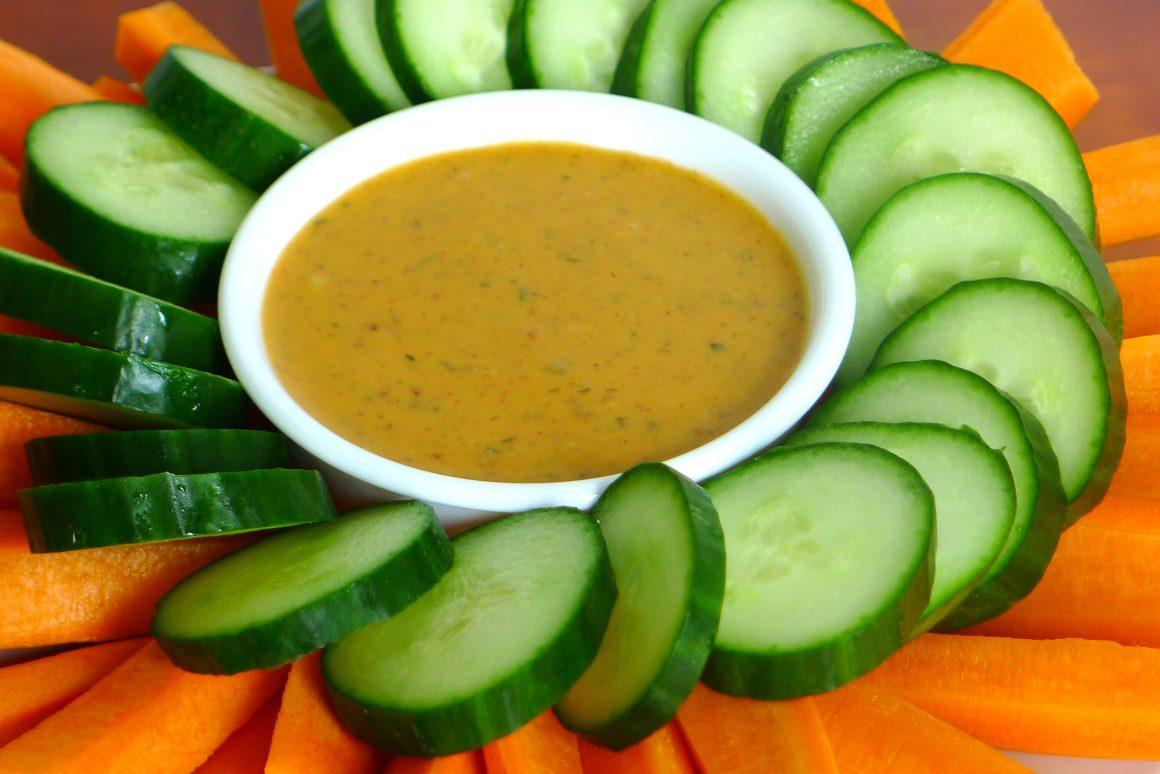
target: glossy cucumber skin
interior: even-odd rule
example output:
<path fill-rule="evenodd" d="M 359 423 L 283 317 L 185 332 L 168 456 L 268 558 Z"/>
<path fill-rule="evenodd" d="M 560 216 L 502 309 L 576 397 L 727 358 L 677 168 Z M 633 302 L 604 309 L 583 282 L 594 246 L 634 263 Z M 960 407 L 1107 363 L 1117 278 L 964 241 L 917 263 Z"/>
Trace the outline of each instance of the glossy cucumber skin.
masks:
<path fill-rule="evenodd" d="M 435 98 L 425 87 L 420 76 L 408 55 L 403 44 L 403 39 L 397 20 L 396 0 L 380 0 L 376 16 L 379 33 L 388 60 L 404 92 L 413 103 L 418 104 L 430 101 Z"/>
<path fill-rule="evenodd" d="M 505 53 L 507 66 L 514 88 L 540 88 L 533 65 L 529 46 L 527 25 L 530 0 L 514 0 L 512 13 L 509 19 L 507 49 Z"/>
<path fill-rule="evenodd" d="M 634 22 L 630 29 L 614 74 L 610 92 L 614 94 L 639 98 L 641 90 L 639 82 L 642 48 L 649 31 L 650 21 L 656 9 L 656 1 L 650 3 Z"/>
<path fill-rule="evenodd" d="M 166 473 L 149 476 L 74 483 L 24 489 L 17 493 L 33 553 L 44 553 L 222 535 L 332 520 L 336 511 L 321 476 L 314 470 L 266 470 L 183 476 Z"/>

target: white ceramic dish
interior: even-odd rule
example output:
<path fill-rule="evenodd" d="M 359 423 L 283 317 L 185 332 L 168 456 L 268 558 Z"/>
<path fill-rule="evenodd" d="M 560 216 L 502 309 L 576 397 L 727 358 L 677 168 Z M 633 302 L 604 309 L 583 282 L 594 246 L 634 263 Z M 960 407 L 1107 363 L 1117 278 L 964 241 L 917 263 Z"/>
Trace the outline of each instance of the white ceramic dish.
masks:
<path fill-rule="evenodd" d="M 715 440 L 667 462 L 697 481 L 728 468 L 771 444 L 793 427 L 822 394 L 832 378 L 848 344 L 853 321 L 854 285 L 848 253 L 837 227 L 812 192 L 784 166 L 760 148 L 698 117 L 653 104 L 609 95 L 551 91 L 518 91 L 485 94 L 435 102 L 383 117 L 346 134 L 304 159 L 264 194 L 241 227 L 227 257 L 220 290 L 219 309 L 226 349 L 238 376 L 257 406 L 317 464 L 341 498 L 353 502 L 415 497 L 436 505 L 449 527 L 486 513 L 513 512 L 555 504 L 587 508 L 611 479 L 607 477 L 558 483 L 513 484 L 468 480 L 416 469 L 376 455 L 338 436 L 307 413 L 279 381 L 267 356 L 261 325 L 262 302 L 270 273 L 287 244 L 311 218 L 355 185 L 400 164 L 442 152 L 521 141 L 567 142 L 625 151 L 667 160 L 715 179 L 753 203 L 785 238 L 801 266 L 812 308 L 804 357 L 784 387 L 752 417 Z"/>

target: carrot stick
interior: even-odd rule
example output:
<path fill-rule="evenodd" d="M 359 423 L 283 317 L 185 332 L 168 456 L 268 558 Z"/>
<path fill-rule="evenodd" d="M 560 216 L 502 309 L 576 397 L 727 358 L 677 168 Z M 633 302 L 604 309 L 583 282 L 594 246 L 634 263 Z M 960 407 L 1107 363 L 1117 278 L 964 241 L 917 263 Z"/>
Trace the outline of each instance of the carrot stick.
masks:
<path fill-rule="evenodd" d="M 1160 500 L 1160 415 L 1132 413 L 1127 417 L 1125 446 L 1123 456 L 1110 484 L 1109 493 L 1115 495 Z"/>
<path fill-rule="evenodd" d="M 1005 749 L 1072 756 L 1155 760 L 1160 759 L 1160 649 L 1132 647 L 1102 641 L 1071 639 L 1046 641 L 958 635 L 926 635 L 913 642 L 864 679 L 895 694 L 986 743 Z"/>
<path fill-rule="evenodd" d="M 33 439 L 50 436 L 98 432 L 106 429 L 99 425 L 11 403 L 0 401 L 0 508 L 11 508 L 16 506 L 16 493 L 18 489 L 31 486 L 31 475 L 23 446 Z"/>
<path fill-rule="evenodd" d="M 31 233 L 25 222 L 17 194 L 0 190 L 0 246 L 45 260 L 60 264 L 64 263 L 55 252 Z"/>
<path fill-rule="evenodd" d="M 644 740 L 621 752 L 616 752 L 579 740 L 580 755 L 584 774 L 695 774 L 696 770 L 686 749 L 678 727 L 674 723 L 662 728 Z"/>
<path fill-rule="evenodd" d="M 106 101 L 143 105 L 146 101 L 142 94 L 137 90 L 127 83 L 108 76 L 101 76 L 92 83 L 92 88 Z"/>
<path fill-rule="evenodd" d="M 320 669 L 320 653 L 315 653 L 300 660 L 293 665 L 282 700 L 265 770 L 273 774 L 305 774 L 312 772 L 342 771 L 355 773 L 378 771 L 383 757 L 373 748 L 355 739 L 338 720 L 331 707 Z"/>
<path fill-rule="evenodd" d="M 279 711 L 280 697 L 275 693 L 251 718 L 228 738 L 213 754 L 207 761 L 195 770 L 195 774 L 263 774 L 266 764 L 275 722 Z"/>
<path fill-rule="evenodd" d="M 1092 182 L 1097 211 L 1101 241 L 1105 247 L 1153 236 L 1160 235 L 1160 135 L 1154 135 L 1086 153 L 1083 158 Z"/>
<path fill-rule="evenodd" d="M 318 95 L 324 96 L 300 50 L 294 20 L 294 15 L 300 0 L 258 0 L 266 33 L 267 43 L 277 76 L 283 80 Z"/>
<path fill-rule="evenodd" d="M 132 639 L 81 648 L 0 669 L 0 696 L 4 697 L 0 710 L 0 747 L 23 734 L 85 692 L 144 645 L 144 640 Z"/>
<path fill-rule="evenodd" d="M 886 0 L 854 0 L 854 2 L 866 9 L 900 36 L 904 35 L 903 34 L 900 24 Z"/>
<path fill-rule="evenodd" d="M 0 155 L 15 163 L 23 158 L 24 138 L 31 123 L 49 110 L 59 105 L 100 99 L 98 95 L 86 84 L 62 72 L 41 59 L 0 39 L 0 98 Z"/>
<path fill-rule="evenodd" d="M 19 171 L 12 163 L 2 156 L 0 156 L 0 192 L 17 192 L 19 185 Z"/>
<path fill-rule="evenodd" d="M 577 738 L 563 728 L 553 714 L 549 711 L 542 714 L 521 729 L 484 747 L 483 752 L 488 774 L 540 774 L 545 771 L 554 774 L 581 774 L 582 770 Z"/>
<path fill-rule="evenodd" d="M 781 702 L 765 702 L 724 696 L 699 684 L 679 711 L 678 720 L 696 762 L 706 774 L 723 774 L 742 771 L 800 772 L 804 774 L 820 774 L 838 771 L 829 742 L 812 699 L 808 698 Z"/>
<path fill-rule="evenodd" d="M 0 750 L 0 772 L 69 773 L 83 771 L 111 771 L 189 772 L 202 763 L 232 732 L 246 722 L 280 687 L 286 670 L 247 672 L 231 676 L 212 676 L 185 672 L 172 664 L 156 642 L 151 642 L 71 704 Z"/>
<path fill-rule="evenodd" d="M 432 759 L 400 756 L 391 759 L 384 770 L 383 774 L 487 774 L 480 750 L 450 756 Z"/>
<path fill-rule="evenodd" d="M 1128 338 L 1147 335 L 1160 334 L 1160 259 L 1160 255 L 1112 262 L 1106 265 L 1123 302 L 1124 336 Z"/>
<path fill-rule="evenodd" d="M 118 20 L 115 48 L 115 59 L 136 83 L 144 83 L 147 76 L 171 45 L 182 45 L 197 48 L 232 59 L 238 59 L 225 45 L 187 11 L 175 2 L 162 2 L 155 5 L 122 14 Z"/>
<path fill-rule="evenodd" d="M 46 646 L 65 643 L 104 641 L 148 633 L 156 601 L 181 579 L 215 559 L 251 542 L 247 538 L 230 537 L 97 549 L 56 554 L 30 554 L 22 518 L 18 511 L 0 511 L 0 586 L 4 598 L 0 608 L 0 649 Z"/>
<path fill-rule="evenodd" d="M 883 690 L 868 686 L 860 681 L 814 698 L 833 748 L 839 770 L 867 774 L 925 774 L 936 771 L 942 774 L 987 774 L 1003 772 L 1028 772 L 1026 768 L 987 745 Z"/>
<path fill-rule="evenodd" d="M 1143 534 L 1160 536 L 1160 500 L 1109 495 L 1092 511 L 1083 517 L 1082 524 L 1086 526 L 1092 526 Z"/>
<path fill-rule="evenodd" d="M 957 63 L 979 65 L 1004 72 L 1022 81 L 1040 93 L 1064 119 L 1070 128 L 1076 126 L 1099 100 L 1098 91 L 1079 66 L 1067 41 L 1040 0 L 994 0 L 943 53 L 944 58 Z"/>
<path fill-rule="evenodd" d="M 1127 395 L 1129 413 L 1152 414 L 1160 413 L 1160 334 L 1125 339 L 1120 354 Z"/>

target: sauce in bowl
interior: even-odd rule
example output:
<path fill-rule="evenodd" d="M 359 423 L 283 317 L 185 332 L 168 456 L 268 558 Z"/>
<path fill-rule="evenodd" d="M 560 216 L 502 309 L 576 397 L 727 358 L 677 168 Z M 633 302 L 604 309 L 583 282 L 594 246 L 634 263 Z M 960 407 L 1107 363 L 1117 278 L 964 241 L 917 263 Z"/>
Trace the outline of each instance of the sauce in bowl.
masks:
<path fill-rule="evenodd" d="M 700 174 L 638 155 L 560 143 L 518 143 L 440 154 L 397 167 L 352 189 L 313 219 L 284 250 L 267 286 L 262 320 L 269 359 L 287 390 L 306 411 L 342 437 L 378 455 L 424 470 L 478 480 L 516 482 L 566 481 L 617 473 L 641 461 L 668 459 L 701 445 L 743 422 L 779 390 L 799 362 L 808 327 L 804 282 L 781 237 L 748 202 Z"/>

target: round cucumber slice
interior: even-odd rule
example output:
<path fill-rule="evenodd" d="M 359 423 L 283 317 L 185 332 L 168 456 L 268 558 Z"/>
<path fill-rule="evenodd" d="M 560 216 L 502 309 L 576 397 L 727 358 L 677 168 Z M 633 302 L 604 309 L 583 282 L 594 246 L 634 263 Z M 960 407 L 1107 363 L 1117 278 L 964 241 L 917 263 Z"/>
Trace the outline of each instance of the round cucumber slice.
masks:
<path fill-rule="evenodd" d="M 781 86 L 800 68 L 820 56 L 833 51 L 875 43 L 904 43 L 897 35 L 865 9 L 848 0 L 722 0 L 710 14 L 699 33 L 689 62 L 688 103 L 690 110 L 757 143 L 761 138 L 762 124 Z"/>
<path fill-rule="evenodd" d="M 555 703 L 593 661 L 608 622 L 616 594 L 609 558 L 597 524 L 581 511 L 555 507 L 507 517 L 455 536 L 452 570 L 429 592 L 396 616 L 361 629 L 323 651 L 323 671 L 337 715 L 357 737 L 396 754 L 434 757 L 473 749 L 516 730 Z"/>
<path fill-rule="evenodd" d="M 612 92 L 654 102 L 680 109 L 685 108 L 686 65 L 698 33 L 711 10 L 718 4 L 719 0 L 652 0 L 631 29 L 617 68 L 612 87 Z"/>
<path fill-rule="evenodd" d="M 241 424 L 246 408 L 246 396 L 238 382 L 224 377 L 144 358 L 74 344 L 0 333 L 0 399 L 117 427 L 166 426 L 195 426 L 222 427 Z"/>
<path fill-rule="evenodd" d="M 971 171 L 1006 175 L 1026 181 L 1055 201 L 1078 224 L 1090 241 L 1096 239 L 1096 220 L 1090 180 L 1070 130 L 1056 112 L 1039 94 L 1018 80 L 997 71 L 966 65 L 947 65 L 911 75 L 890 86 L 845 124 L 827 147 L 818 171 L 816 190 L 850 243 L 854 245 L 870 217 L 894 193 L 917 180 L 945 173 Z"/>
<path fill-rule="evenodd" d="M 971 625 L 998 615 L 1035 588 L 1053 556 L 1065 523 L 1067 511 L 1056 458 L 1039 423 L 982 377 L 968 371 L 936 360 L 892 364 L 871 372 L 824 402 L 809 419 L 810 427 L 855 422 L 915 422 L 936 423 L 977 433 L 987 445 L 1003 454 L 1012 475 L 1016 498 L 1016 511 L 1006 543 L 979 586 L 936 627 L 946 629 Z"/>
<path fill-rule="evenodd" d="M 35 486 L 92 480 L 152 475 L 158 473 L 193 474 L 295 467 L 287 438 L 278 433 L 250 430 L 188 429 L 184 430 L 149 430 L 55 436 L 35 439 L 24 445 Z"/>
<path fill-rule="evenodd" d="M 1103 498 L 1123 450 L 1125 405 L 1124 386 L 1116 345 L 1101 324 L 1077 304 L 1046 284 L 997 277 L 960 283 L 923 308 L 885 339 L 871 367 L 916 360 L 941 360 L 979 374 L 1022 405 L 1042 425 L 1059 462 L 1061 478 L 1073 519 Z"/>
<path fill-rule="evenodd" d="M 564 726 L 613 749 L 624 749 L 642 740 L 670 722 L 701 676 L 717 628 L 724 589 L 725 560 L 721 527 L 715 508 L 702 488 L 662 464 L 645 464 L 628 471 L 612 484 L 595 505 L 592 514 L 599 525 L 608 547 L 619 595 L 595 661 L 554 708 Z"/>
<path fill-rule="evenodd" d="M 934 501 L 930 490 L 914 468 L 896 456 L 874 446 L 836 443 L 777 449 L 707 482 L 706 488 L 718 510 L 724 531 L 727 558 L 725 596 L 717 639 L 702 680 L 720 692 L 764 699 L 786 699 L 823 692 L 837 687 L 873 669 L 909 639 L 929 601 L 934 565 Z"/>
<path fill-rule="evenodd" d="M 314 470 L 262 470 L 182 476 L 166 473 L 149 476 L 99 480 L 20 489 L 18 496 L 33 553 L 43 553 L 234 534 L 332 520 L 336 511 L 320 475 Z"/>
<path fill-rule="evenodd" d="M 960 281 L 998 276 L 1038 281 L 1065 290 L 1100 320 L 1118 342 L 1123 332 L 1122 309 L 1119 297 L 1101 255 L 1068 216 L 1041 193 L 1022 182 L 975 173 L 952 173 L 923 180 L 900 190 L 873 216 L 852 252 L 857 290 L 857 311 L 853 338 L 837 380 L 848 383 L 863 373 L 885 336 L 918 309 Z"/>
<path fill-rule="evenodd" d="M 212 674 L 230 674 L 255 669 L 268 669 L 290 662 L 367 625 L 400 612 L 436 584 L 452 565 L 452 546 L 430 507 L 413 501 L 380 506 L 342 515 L 335 521 L 288 530 L 225 557 L 189 576 L 158 602 L 151 632 L 174 663 L 188 671 Z"/>

